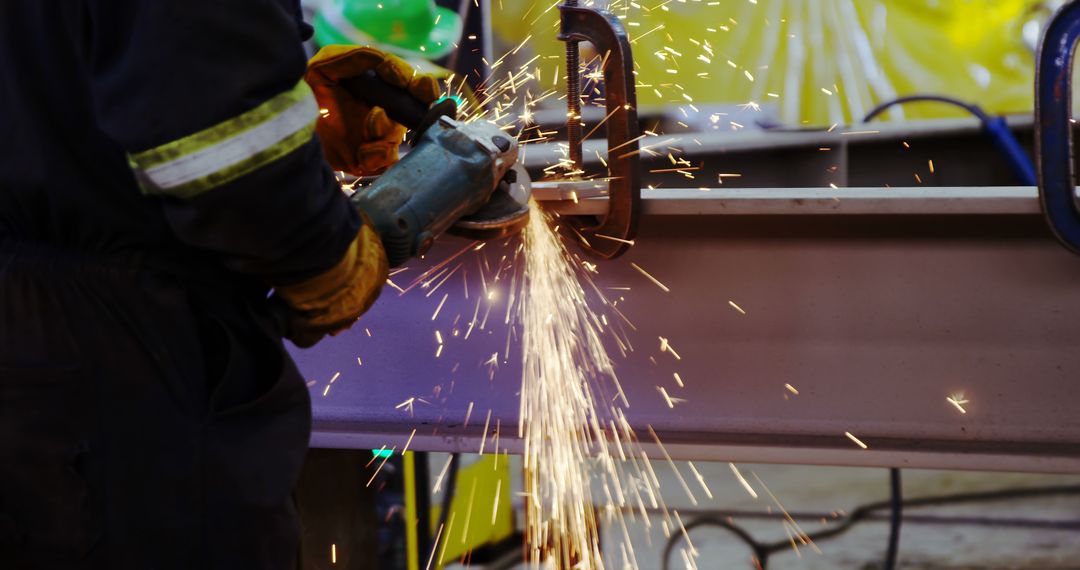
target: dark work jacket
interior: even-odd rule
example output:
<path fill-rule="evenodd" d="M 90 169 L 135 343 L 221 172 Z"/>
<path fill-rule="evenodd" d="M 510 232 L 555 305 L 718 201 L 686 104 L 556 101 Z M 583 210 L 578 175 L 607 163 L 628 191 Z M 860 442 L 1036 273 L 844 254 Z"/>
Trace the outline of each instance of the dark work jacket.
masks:
<path fill-rule="evenodd" d="M 316 138 L 262 168 L 190 199 L 142 195 L 126 157 L 196 133 L 243 113 L 297 84 L 306 68 L 297 0 L 6 0 L 0 3 L 0 568 L 289 568 L 296 556 L 296 521 L 289 497 L 305 453 L 311 424 L 308 393 L 265 307 L 269 285 L 296 282 L 334 266 L 355 235 L 361 222 L 337 187 Z"/>

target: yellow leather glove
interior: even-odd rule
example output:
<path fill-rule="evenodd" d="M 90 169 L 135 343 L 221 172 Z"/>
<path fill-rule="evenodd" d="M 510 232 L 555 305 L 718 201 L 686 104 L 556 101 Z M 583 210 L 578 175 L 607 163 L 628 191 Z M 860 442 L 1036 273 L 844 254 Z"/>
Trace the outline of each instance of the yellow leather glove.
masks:
<path fill-rule="evenodd" d="M 389 118 L 383 109 L 356 98 L 340 85 L 341 80 L 357 77 L 373 68 L 381 79 L 394 86 L 403 88 L 422 103 L 429 105 L 440 96 L 441 90 L 437 79 L 430 75 L 418 74 L 402 59 L 369 47 L 331 45 L 323 48 L 310 60 L 305 79 L 312 89 L 322 111 L 316 127 L 327 161 L 334 169 L 358 176 L 378 174 L 398 161 L 398 149 L 404 139 L 406 128 Z"/>
<path fill-rule="evenodd" d="M 328 334 L 333 336 L 351 327 L 360 316 L 369 309 L 377 298 L 388 276 L 387 258 L 380 239 L 366 219 L 364 224 L 340 262 L 328 271 L 300 283 L 275 288 L 275 295 L 289 307 L 286 337 L 302 349 L 312 346 Z"/>

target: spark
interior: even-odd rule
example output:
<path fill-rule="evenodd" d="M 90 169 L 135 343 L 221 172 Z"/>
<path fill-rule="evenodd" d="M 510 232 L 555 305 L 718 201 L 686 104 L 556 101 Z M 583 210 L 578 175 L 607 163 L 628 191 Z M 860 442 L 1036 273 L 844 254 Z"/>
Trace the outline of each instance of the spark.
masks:
<path fill-rule="evenodd" d="M 850 432 L 843 432 L 847 437 L 861 448 L 864 449 L 868 449 L 868 445 L 866 444 Z"/>
<path fill-rule="evenodd" d="M 963 414 L 967 414 L 967 410 L 963 406 L 963 404 L 969 403 L 969 400 L 965 399 L 962 393 L 958 394 L 954 394 L 947 397 L 946 400 L 956 408 Z"/>
<path fill-rule="evenodd" d="M 416 428 L 414 428 L 411 433 L 405 445 L 402 449 L 402 454 L 407 452 L 416 433 Z"/>
<path fill-rule="evenodd" d="M 671 345 L 669 339 L 663 337 L 659 337 L 660 343 L 660 352 L 670 352 L 676 360 L 681 360 L 681 357 L 675 349 Z"/>
<path fill-rule="evenodd" d="M 376 459 L 382 456 L 382 452 L 386 450 L 386 446 L 385 444 L 378 450 L 375 454 L 374 452 L 372 457 L 366 465 L 365 463 L 365 468 L 369 467 Z"/>
<path fill-rule="evenodd" d="M 667 451 L 665 446 L 661 442 L 651 425 L 647 425 L 647 429 L 653 440 L 657 445 L 665 459 L 686 493 L 693 505 L 697 505 L 698 501 L 693 494 L 678 468 Z"/>
<path fill-rule="evenodd" d="M 432 548 L 426 568 L 426 570 L 430 570 L 433 561 L 437 550 L 436 548 Z M 435 545 L 439 544 L 444 528 L 440 525 L 434 541 Z"/>
<path fill-rule="evenodd" d="M 661 386 L 656 386 L 657 390 L 663 397 L 668 407 L 672 409 L 675 407 L 675 403 L 668 393 L 665 388 Z"/>
<path fill-rule="evenodd" d="M 444 478 L 447 473 L 450 466 L 454 458 L 453 454 L 449 454 L 446 461 L 436 480 L 435 484 L 432 490 L 432 494 L 435 495 L 439 493 L 441 489 Z"/>
<path fill-rule="evenodd" d="M 691 556 L 696 557 L 700 554 L 691 541 L 689 535 L 681 518 L 677 510 L 673 512 L 683 535 L 683 537 L 690 549 Z"/>
<path fill-rule="evenodd" d="M 475 496 L 476 486 L 479 479 L 473 478 L 468 501 L 468 505 L 466 513 L 465 526 L 463 527 L 461 541 L 463 545 L 466 541 L 467 535 L 467 531 L 470 526 L 472 512 Z"/>
<path fill-rule="evenodd" d="M 482 440 L 481 445 L 479 451 L 479 455 L 483 455 L 486 443 L 490 422 L 492 410 L 489 408 L 486 417 L 482 435 Z"/>
<path fill-rule="evenodd" d="M 331 548 L 331 560 L 332 564 L 336 564 L 337 560 L 337 558 L 336 543 L 332 543 Z"/>
<path fill-rule="evenodd" d="M 595 233 L 593 236 L 629 245 L 635 245 L 635 241 L 611 236 L 603 235 L 604 234 Z"/>
<path fill-rule="evenodd" d="M 651 281 L 666 293 L 670 292 L 670 288 L 669 288 L 645 270 L 635 263 L 631 261 L 630 265 L 639 272 Z"/>
<path fill-rule="evenodd" d="M 469 421 L 474 407 L 474 402 L 470 400 L 467 410 L 463 424 L 463 428 L 468 426 Z"/>
<path fill-rule="evenodd" d="M 688 465 L 694 474 L 699 483 L 705 492 L 709 499 L 713 498 L 711 491 L 706 483 L 704 478 L 700 472 L 696 468 L 696 467 L 692 461 L 688 461 Z"/>
<path fill-rule="evenodd" d="M 383 467 L 389 459 L 397 449 L 395 445 L 391 450 L 391 453 L 386 455 L 365 486 L 369 488 L 371 484 L 377 476 Z"/>
<path fill-rule="evenodd" d="M 413 406 L 416 399 L 415 397 L 410 397 L 410 398 L 402 402 L 395 406 L 396 409 L 401 409 L 403 408 L 407 410 L 410 415 L 413 413 Z"/>
<path fill-rule="evenodd" d="M 684 382 L 679 373 L 675 372 L 673 375 L 676 382 L 679 387 L 685 387 Z"/>
<path fill-rule="evenodd" d="M 733 301 L 729 300 L 728 302 L 730 306 L 737 310 L 737 311 L 743 315 L 747 315 L 746 311 Z"/>
<path fill-rule="evenodd" d="M 605 403 L 615 400 L 627 404 L 600 335 L 603 320 L 589 305 L 583 283 L 589 283 L 598 295 L 600 291 L 588 278 L 589 273 L 566 249 L 547 215 L 536 207 L 523 234 L 524 268 L 516 322 L 521 326 L 523 370 L 518 431 L 523 443 L 523 467 L 528 505 L 526 521 L 527 560 L 537 566 L 542 559 L 566 561 L 576 559 L 580 568 L 605 568 L 600 551 L 597 512 L 592 505 L 591 488 L 595 482 L 618 508 L 607 512 L 619 513 L 644 493 L 655 496 L 654 479 L 639 475 L 640 484 L 625 486 L 621 480 L 627 460 L 642 468 L 649 468 L 637 458 L 637 441 L 619 408 Z M 615 525 L 626 532 L 621 516 L 616 514 Z M 628 552 L 632 567 L 637 567 L 631 548 Z M 604 409 L 610 410 L 612 418 L 601 417 Z"/>
<path fill-rule="evenodd" d="M 808 535 L 800 526 L 764 482 L 756 473 L 752 472 L 753 476 L 759 485 L 763 488 L 775 505 L 783 514 L 788 524 L 790 524 L 792 529 L 796 532 L 800 542 L 805 545 L 809 545 L 816 553 L 822 554 L 822 552 Z"/>
<path fill-rule="evenodd" d="M 799 395 L 799 391 L 792 385 L 789 383 L 785 383 L 784 385 L 786 389 L 795 395 Z"/>
<path fill-rule="evenodd" d="M 735 476 L 743 487 L 753 499 L 757 499 L 758 495 L 749 483 L 741 473 L 735 464 L 729 462 L 729 466 Z"/>
<path fill-rule="evenodd" d="M 445 293 L 443 297 L 431 318 L 432 322 L 436 320 L 446 301 L 450 293 Z"/>

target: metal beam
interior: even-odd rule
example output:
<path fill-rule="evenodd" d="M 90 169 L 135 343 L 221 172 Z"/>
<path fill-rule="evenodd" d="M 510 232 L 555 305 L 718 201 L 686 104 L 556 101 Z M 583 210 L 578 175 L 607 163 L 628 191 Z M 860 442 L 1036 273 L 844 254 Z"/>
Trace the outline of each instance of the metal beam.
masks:
<path fill-rule="evenodd" d="M 720 130 L 704 132 L 684 132 L 676 130 L 643 139 L 641 156 L 643 185 L 657 187 L 716 187 L 720 181 L 719 174 L 737 174 L 741 176 L 723 178 L 723 187 L 775 188 L 780 187 L 837 187 L 970 186 L 1007 186 L 1017 183 L 1004 160 L 997 159 L 1000 153 L 977 120 L 955 119 L 837 127 L 831 130 Z M 523 153 L 525 164 L 535 179 L 542 179 L 544 169 L 558 163 L 565 153 L 565 144 L 527 144 Z M 602 141 L 590 140 L 584 144 L 585 171 L 591 173 L 603 172 L 606 149 Z M 1024 147 L 1030 149 L 1032 142 L 1032 120 L 1030 116 L 1010 118 L 1009 124 Z M 688 163 L 673 163 L 668 153 Z M 675 168 L 682 168 L 691 178 Z"/>
<path fill-rule="evenodd" d="M 1037 189 L 1033 187 L 902 187 L 894 188 L 674 188 L 646 189 L 642 191 L 644 213 L 648 215 L 944 215 L 1038 214 L 1040 210 Z M 548 208 L 561 214 L 594 215 L 602 213 L 606 207 L 603 184 L 591 182 L 573 183 L 534 183 L 533 196 Z"/>
<path fill-rule="evenodd" d="M 954 209 L 946 191 L 932 210 L 913 198 L 877 203 L 879 209 L 907 203 L 919 213 L 871 209 L 856 215 L 793 215 L 801 208 L 827 209 L 828 202 L 805 204 L 805 194 L 777 198 L 775 204 L 699 198 L 703 210 L 649 198 L 664 215 L 646 215 L 637 242 L 625 259 L 600 265 L 596 285 L 621 300 L 619 307 L 634 324 L 633 351 L 616 358 L 617 372 L 632 404 L 626 415 L 641 435 L 652 425 L 677 457 L 703 459 L 1060 472 L 1080 470 L 1080 416 L 1074 409 L 1080 393 L 1080 294 L 1080 262 L 1052 240 L 1036 212 L 1030 189 L 997 189 L 998 199 L 962 198 Z M 411 444 L 415 450 L 478 450 L 487 423 L 487 449 L 492 449 L 495 426 L 501 426 L 499 449 L 515 450 L 521 358 L 503 321 L 508 280 L 492 281 L 492 271 L 504 254 L 512 260 L 516 243 L 490 243 L 476 253 L 463 242 L 444 241 L 431 256 L 433 263 L 465 248 L 461 269 L 433 294 L 420 287 L 401 297 L 389 288 L 374 309 L 352 330 L 296 357 L 313 383 L 316 446 L 349 447 Z M 483 256 L 488 257 L 487 284 L 495 293 L 487 325 L 464 340 L 464 328 L 476 310 Z M 683 401 L 671 410 L 655 388 L 660 384 Z M 681 361 L 659 351 L 660 335 L 678 349 Z M 650 283 L 631 262 L 663 281 L 670 294 Z M 969 401 L 963 414 L 945 398 L 962 394 Z M 402 285 L 423 271 L 423 264 L 393 279 Z M 860 450 L 844 433 L 850 431 L 871 447 Z M 750 208 L 754 215 L 728 215 L 730 207 Z M 679 390 L 671 380 L 678 371 L 687 388 Z M 445 346 L 437 352 L 434 330 L 439 330 Z M 858 188 L 839 202 L 858 201 Z"/>

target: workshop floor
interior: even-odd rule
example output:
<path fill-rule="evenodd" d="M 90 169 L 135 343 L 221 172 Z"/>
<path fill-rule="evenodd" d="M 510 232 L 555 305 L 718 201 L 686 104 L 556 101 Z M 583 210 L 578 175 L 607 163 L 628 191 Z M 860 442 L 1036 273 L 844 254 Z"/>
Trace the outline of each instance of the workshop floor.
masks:
<path fill-rule="evenodd" d="M 1030 568 L 1044 570 L 1080 569 L 1080 495 L 996 500 L 945 506 L 907 508 L 902 529 L 898 568 L 929 569 L 937 568 L 995 570 Z M 744 464 L 737 466 L 760 496 L 754 500 L 736 478 L 727 463 L 694 462 L 714 497 L 709 500 L 700 486 L 695 485 L 684 462 L 680 464 L 699 504 L 693 505 L 666 463 L 654 463 L 669 507 L 676 509 L 687 526 L 706 510 L 736 511 L 743 513 L 732 520 L 762 543 L 788 540 L 776 506 L 758 481 L 758 477 L 808 534 L 822 527 L 822 520 L 838 512 L 850 512 L 861 504 L 888 500 L 888 471 L 883 469 L 761 465 Z M 841 536 L 817 542 L 818 552 L 811 546 L 787 547 L 770 556 L 767 569 L 880 569 L 888 537 L 888 509 L 871 520 L 857 524 Z M 903 470 L 903 491 L 905 500 L 958 493 L 1080 484 L 1080 476 L 1071 476 Z M 703 526 L 689 532 L 700 568 L 752 569 L 750 549 L 724 528 Z M 630 525 L 630 536 L 640 569 L 660 569 L 665 540 L 661 515 L 656 514 L 647 526 L 639 518 Z M 611 568 L 622 568 L 624 538 L 614 525 L 605 525 L 603 537 L 606 559 Z M 686 567 L 677 550 L 672 553 L 670 569 Z"/>

